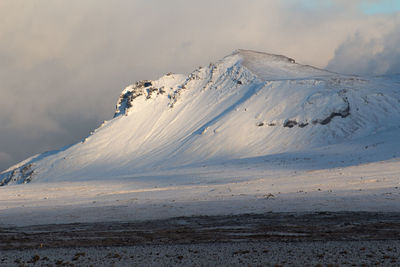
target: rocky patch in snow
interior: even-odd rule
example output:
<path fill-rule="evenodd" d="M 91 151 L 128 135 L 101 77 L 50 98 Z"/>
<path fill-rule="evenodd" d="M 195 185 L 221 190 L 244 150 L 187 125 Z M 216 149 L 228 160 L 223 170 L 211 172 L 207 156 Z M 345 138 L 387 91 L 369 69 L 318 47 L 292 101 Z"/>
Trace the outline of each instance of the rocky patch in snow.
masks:
<path fill-rule="evenodd" d="M 10 183 L 15 184 L 29 183 L 32 179 L 34 174 L 34 172 L 32 168 L 33 164 L 30 163 L 22 166 L 13 170 L 12 171 L 0 174 L 0 186 L 2 186 L 6 185 Z"/>

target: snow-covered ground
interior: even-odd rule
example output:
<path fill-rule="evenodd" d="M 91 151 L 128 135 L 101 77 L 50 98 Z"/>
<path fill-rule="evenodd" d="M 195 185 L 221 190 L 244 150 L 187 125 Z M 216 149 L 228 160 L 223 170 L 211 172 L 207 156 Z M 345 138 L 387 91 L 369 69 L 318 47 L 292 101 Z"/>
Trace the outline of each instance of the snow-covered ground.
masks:
<path fill-rule="evenodd" d="M 22 225 L 56 223 L 111 221 L 123 221 L 166 218 L 179 216 L 208 215 L 294 211 L 400 211 L 400 188 L 399 169 L 400 163 L 394 147 L 388 147 L 381 143 L 382 149 L 370 148 L 375 151 L 386 150 L 395 158 L 359 164 L 364 158 L 353 158 L 351 152 L 331 156 L 329 150 L 313 154 L 280 155 L 273 157 L 264 157 L 229 161 L 213 165 L 196 166 L 161 172 L 141 173 L 91 181 L 59 182 L 41 182 L 24 185 L 12 185 L 0 188 L 0 225 Z"/>
<path fill-rule="evenodd" d="M 142 81 L 127 87 L 121 94 L 114 119 L 108 121 L 79 143 L 59 150 L 34 156 L 12 167 L 0 174 L 0 191 L 0 224 L 28 225 L 33 224 L 148 219 L 187 215 L 216 214 L 232 214 L 274 211 L 362 210 L 375 211 L 400 211 L 400 76 L 382 77 L 368 77 L 346 76 L 298 64 L 289 58 L 244 50 L 239 50 L 217 62 L 196 70 L 188 76 L 168 74 L 156 81 Z"/>

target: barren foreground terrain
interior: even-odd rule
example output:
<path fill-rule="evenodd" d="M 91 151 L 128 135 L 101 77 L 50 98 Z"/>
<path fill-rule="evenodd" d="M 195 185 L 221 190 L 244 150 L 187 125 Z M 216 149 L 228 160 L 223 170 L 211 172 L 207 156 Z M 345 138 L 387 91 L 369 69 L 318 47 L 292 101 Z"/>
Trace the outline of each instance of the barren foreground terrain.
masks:
<path fill-rule="evenodd" d="M 0 227 L 0 266 L 6 266 L 143 266 L 217 266 L 319 266 L 369 266 L 373 265 L 386 266 L 400 266 L 400 213 L 346 212 L 320 212 L 318 213 L 275 213 L 220 216 L 182 217 L 162 220 L 127 222 L 83 223 L 43 225 L 16 227 Z"/>

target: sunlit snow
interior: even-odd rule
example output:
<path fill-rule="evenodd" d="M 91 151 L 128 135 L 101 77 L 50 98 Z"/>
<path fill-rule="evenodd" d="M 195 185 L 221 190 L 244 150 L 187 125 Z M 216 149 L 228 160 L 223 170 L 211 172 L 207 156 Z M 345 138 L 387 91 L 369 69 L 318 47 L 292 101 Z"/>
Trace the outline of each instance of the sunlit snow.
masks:
<path fill-rule="evenodd" d="M 168 74 L 155 81 L 142 81 L 127 87 L 120 96 L 114 118 L 106 122 L 81 142 L 57 151 L 34 156 L 0 174 L 0 193 L 0 223 L 13 224 L 160 218 L 185 215 L 242 213 L 276 211 L 353 210 L 400 210 L 400 163 L 400 76 L 382 77 L 364 77 L 343 75 L 298 64 L 291 58 L 244 50 L 239 50 L 217 62 L 196 70 L 189 75 Z"/>

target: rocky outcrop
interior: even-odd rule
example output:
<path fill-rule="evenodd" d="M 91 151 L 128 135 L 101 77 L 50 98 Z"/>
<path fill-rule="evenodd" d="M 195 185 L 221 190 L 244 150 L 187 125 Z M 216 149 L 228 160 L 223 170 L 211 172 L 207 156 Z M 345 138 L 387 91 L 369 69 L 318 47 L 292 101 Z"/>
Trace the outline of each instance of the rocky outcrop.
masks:
<path fill-rule="evenodd" d="M 327 117 L 321 120 L 315 120 L 311 123 L 316 124 L 318 124 L 325 125 L 331 122 L 331 121 L 334 117 L 338 117 L 345 118 L 350 115 L 350 107 L 349 103 L 347 103 L 347 107 L 343 110 L 337 112 L 333 112 Z"/>
<path fill-rule="evenodd" d="M 29 183 L 32 179 L 33 174 L 34 176 L 34 172 L 32 168 L 32 164 L 27 164 L 8 172 L 6 172 L 0 175 L 0 186 L 2 186 L 6 185 L 10 183 L 16 184 Z"/>
<path fill-rule="evenodd" d="M 165 93 L 164 87 L 157 88 L 153 86 L 153 82 L 148 80 L 143 80 L 138 82 L 124 90 L 120 96 L 116 107 L 116 111 L 113 117 L 116 117 L 122 114 L 125 114 L 128 109 L 132 107 L 132 101 L 138 97 L 144 95 L 146 99 L 150 99 L 155 92 L 157 95 Z"/>

